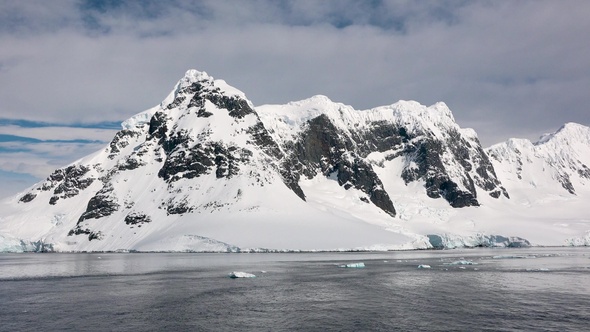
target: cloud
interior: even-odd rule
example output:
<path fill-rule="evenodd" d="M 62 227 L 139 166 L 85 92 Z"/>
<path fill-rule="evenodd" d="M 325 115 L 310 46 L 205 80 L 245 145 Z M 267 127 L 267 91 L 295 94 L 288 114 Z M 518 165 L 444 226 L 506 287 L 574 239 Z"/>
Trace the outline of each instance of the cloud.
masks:
<path fill-rule="evenodd" d="M 40 123 L 16 121 L 27 126 L 20 126 L 12 124 L 0 126 L 0 180 L 4 184 L 0 190 L 0 198 L 28 187 L 46 177 L 56 169 L 104 148 L 117 131 L 113 129 L 93 128 L 89 125 L 85 128 L 77 127 L 64 127 L 50 126 L 45 123 Z M 12 122 L 5 120 L 0 120 L 1 123 Z M 105 124 L 98 124 L 99 128 Z"/>
<path fill-rule="evenodd" d="M 535 138 L 570 121 L 589 125 L 590 48 L 587 42 L 590 21 L 585 16 L 590 10 L 588 1 L 570 1 L 567 5 L 554 1 L 311 1 L 153 1 L 14 1 L 0 3 L 0 111 L 3 118 L 60 123 L 118 122 L 159 103 L 189 67 L 203 70 L 244 91 L 254 104 L 283 103 L 320 94 L 361 109 L 412 99 L 428 105 L 442 100 L 449 104 L 460 126 L 475 128 L 485 146 L 513 137 Z"/>
<path fill-rule="evenodd" d="M 29 128 L 13 125 L 8 126 L 0 126 L 0 135 L 9 135 L 23 137 L 43 141 L 97 141 L 106 143 L 111 140 L 117 131 L 112 129 L 92 128 L 70 127 L 63 127 L 59 126 L 53 127 L 43 127 Z"/>
<path fill-rule="evenodd" d="M 2 186 L 0 186 L 0 199 L 2 199 L 13 195 L 23 190 L 28 187 L 33 183 L 40 180 L 28 174 L 19 173 L 15 172 L 7 172 L 0 169 L 0 181 L 2 182 Z"/>
<path fill-rule="evenodd" d="M 100 142 L 94 143 L 61 142 L 53 143 L 23 143 L 5 142 L 0 144 L 0 170 L 3 171 L 28 174 L 37 178 L 45 178 L 56 169 L 72 162 L 87 155 L 95 152 L 105 147 L 105 144 Z"/>

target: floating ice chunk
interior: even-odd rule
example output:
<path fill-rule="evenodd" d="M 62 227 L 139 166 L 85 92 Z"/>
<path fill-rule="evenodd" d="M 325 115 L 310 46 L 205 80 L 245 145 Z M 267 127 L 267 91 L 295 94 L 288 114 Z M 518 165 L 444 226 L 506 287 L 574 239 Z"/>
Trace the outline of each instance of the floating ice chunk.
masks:
<path fill-rule="evenodd" d="M 547 268 L 538 268 L 530 269 L 530 268 L 525 270 L 528 272 L 548 272 L 551 271 Z"/>
<path fill-rule="evenodd" d="M 253 274 L 252 274 L 245 272 L 233 271 L 235 272 L 231 272 L 228 276 L 231 278 L 252 278 L 257 277 Z"/>
<path fill-rule="evenodd" d="M 445 263 L 445 265 L 475 265 L 479 264 L 471 261 L 465 260 L 458 260 L 460 261 L 456 261 L 449 263 Z"/>
<path fill-rule="evenodd" d="M 366 265 L 362 262 L 357 262 L 359 263 L 352 263 L 341 265 L 338 267 L 345 268 L 364 268 L 365 266 Z"/>
<path fill-rule="evenodd" d="M 419 267 L 417 268 L 422 269 L 430 269 L 431 267 L 430 265 L 422 264 L 417 266 Z"/>

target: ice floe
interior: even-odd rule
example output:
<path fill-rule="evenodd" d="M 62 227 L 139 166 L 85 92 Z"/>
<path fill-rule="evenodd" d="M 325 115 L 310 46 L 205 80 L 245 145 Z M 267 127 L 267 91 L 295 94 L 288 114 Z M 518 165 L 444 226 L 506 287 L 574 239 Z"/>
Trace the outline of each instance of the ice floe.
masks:
<path fill-rule="evenodd" d="M 357 262 L 359 263 L 352 263 L 340 265 L 339 267 L 344 268 L 364 268 L 365 266 L 366 265 L 362 262 Z"/>
<path fill-rule="evenodd" d="M 479 264 L 468 260 L 459 260 L 457 261 L 452 262 L 448 263 L 445 263 L 445 265 L 475 265 Z"/>
<path fill-rule="evenodd" d="M 237 271 L 233 271 L 235 272 L 231 272 L 228 276 L 231 278 L 252 278 L 256 277 L 255 275 L 250 273 Z"/>

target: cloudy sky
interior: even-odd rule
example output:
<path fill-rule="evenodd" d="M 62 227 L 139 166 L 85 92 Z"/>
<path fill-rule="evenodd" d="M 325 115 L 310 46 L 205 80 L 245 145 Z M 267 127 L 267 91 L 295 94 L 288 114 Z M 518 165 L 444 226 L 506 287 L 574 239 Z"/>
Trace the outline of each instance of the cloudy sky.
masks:
<path fill-rule="evenodd" d="M 565 121 L 590 125 L 590 1 L 526 1 L 348 1 L 344 0 L 162 1 L 158 0 L 122 1 L 0 0 L 0 198 L 15 193 L 44 178 L 55 169 L 103 147 L 118 129 L 121 121 L 160 102 L 189 68 L 202 70 L 242 90 L 255 105 L 290 102 L 321 94 L 361 110 L 393 103 L 398 100 L 415 100 L 427 105 L 443 100 L 451 108 L 460 126 L 475 128 L 484 147 L 515 137 L 535 139 L 543 133 L 557 130 Z"/>

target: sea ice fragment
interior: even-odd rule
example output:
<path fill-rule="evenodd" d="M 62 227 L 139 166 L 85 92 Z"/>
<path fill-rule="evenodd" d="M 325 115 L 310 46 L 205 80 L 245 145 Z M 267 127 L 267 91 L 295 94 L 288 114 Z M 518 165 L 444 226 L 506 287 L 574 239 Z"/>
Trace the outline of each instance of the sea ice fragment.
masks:
<path fill-rule="evenodd" d="M 362 262 L 357 262 L 359 263 L 352 263 L 341 265 L 338 267 L 345 268 L 364 268 L 365 266 L 366 265 Z"/>
<path fill-rule="evenodd" d="M 463 260 L 460 260 L 449 263 L 445 263 L 445 265 L 476 265 L 479 263 L 471 262 L 473 261 Z"/>
<path fill-rule="evenodd" d="M 250 273 L 237 271 L 233 271 L 235 272 L 231 272 L 228 276 L 231 278 L 252 278 L 256 277 L 255 275 Z"/>

